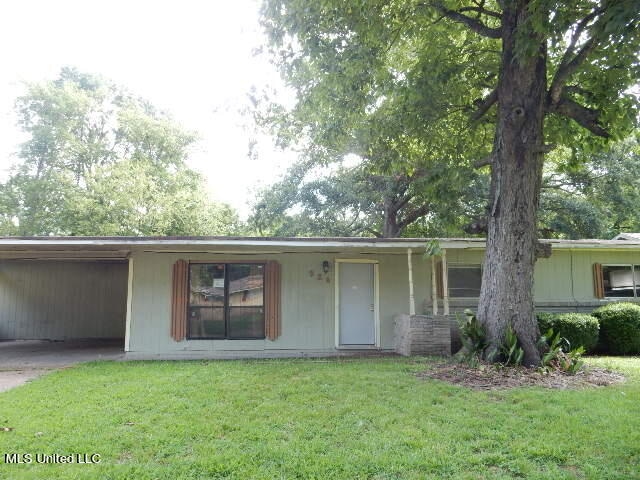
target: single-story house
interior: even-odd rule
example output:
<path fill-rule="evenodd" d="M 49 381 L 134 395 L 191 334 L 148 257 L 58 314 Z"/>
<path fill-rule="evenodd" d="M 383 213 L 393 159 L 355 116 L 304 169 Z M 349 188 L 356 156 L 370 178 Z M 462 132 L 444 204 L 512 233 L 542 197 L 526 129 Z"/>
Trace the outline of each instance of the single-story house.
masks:
<path fill-rule="evenodd" d="M 332 355 L 364 350 L 393 351 L 398 347 L 397 314 L 453 317 L 457 312 L 477 306 L 485 244 L 483 238 L 439 239 L 442 255 L 425 258 L 426 239 L 197 237 L 0 237 L 0 339 L 64 339 L 121 338 L 123 350 L 132 358 L 171 358 Z M 640 297 L 640 238 L 609 240 L 542 240 L 553 248 L 551 256 L 537 261 L 535 276 L 535 303 L 539 311 L 589 311 L 604 303 L 622 299 L 634 301 Z"/>

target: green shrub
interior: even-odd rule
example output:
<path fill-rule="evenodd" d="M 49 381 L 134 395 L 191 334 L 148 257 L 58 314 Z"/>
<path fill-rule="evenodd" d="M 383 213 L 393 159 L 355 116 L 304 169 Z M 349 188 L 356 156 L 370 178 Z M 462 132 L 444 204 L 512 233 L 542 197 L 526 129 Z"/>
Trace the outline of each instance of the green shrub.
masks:
<path fill-rule="evenodd" d="M 458 319 L 461 340 L 464 347 L 456 354 L 458 359 L 462 362 L 468 363 L 472 366 L 477 366 L 481 359 L 487 346 L 486 337 L 486 333 L 484 328 L 477 319 L 475 315 L 470 309 L 464 310 L 465 320 Z"/>
<path fill-rule="evenodd" d="M 537 315 L 539 328 L 541 332 L 546 332 L 550 329 L 557 333 L 569 343 L 568 348 L 564 348 L 566 351 L 580 347 L 584 347 L 585 351 L 592 352 L 595 348 L 598 342 L 599 334 L 599 324 L 598 319 L 591 315 L 576 313 L 562 313 L 558 314 L 550 313 L 538 313 Z"/>
<path fill-rule="evenodd" d="M 553 329 L 550 329 L 539 338 L 537 343 L 540 351 L 542 352 L 541 365 L 543 369 L 547 367 L 562 354 L 565 341 L 558 332 L 554 334 Z"/>
<path fill-rule="evenodd" d="M 573 375 L 577 373 L 582 369 L 584 362 L 581 357 L 585 352 L 584 347 L 580 346 L 575 349 L 566 352 L 562 349 L 567 347 L 567 341 L 559 333 L 555 333 L 550 329 L 538 339 L 538 346 L 543 353 L 541 360 L 541 371 L 546 374 L 555 369 Z"/>
<path fill-rule="evenodd" d="M 524 353 L 523 349 L 519 346 L 519 342 L 516 334 L 511 324 L 509 324 L 505 332 L 505 336 L 503 344 L 500 350 L 504 364 L 507 365 L 517 366 L 522 364 Z"/>
<path fill-rule="evenodd" d="M 592 311 L 593 316 L 599 319 L 600 325 L 600 339 L 599 346 L 602 351 L 607 353 L 624 355 L 629 354 L 636 354 L 640 353 L 640 305 L 626 302 L 609 304 Z"/>

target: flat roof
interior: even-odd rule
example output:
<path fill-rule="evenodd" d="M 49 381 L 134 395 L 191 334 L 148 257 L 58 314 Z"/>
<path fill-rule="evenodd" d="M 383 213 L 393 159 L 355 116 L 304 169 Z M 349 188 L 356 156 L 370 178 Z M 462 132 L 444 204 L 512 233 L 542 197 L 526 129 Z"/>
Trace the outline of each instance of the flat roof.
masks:
<path fill-rule="evenodd" d="M 356 237 L 275 237 L 201 236 L 93 237 L 71 236 L 38 236 L 34 237 L 0 237 L 0 257 L 14 256 L 20 252 L 77 252 L 86 251 L 87 258 L 99 251 L 114 257 L 125 258 L 131 250 L 169 250 L 186 251 L 190 249 L 198 249 L 202 251 L 220 250 L 227 253 L 232 248 L 253 249 L 262 252 L 275 249 L 274 253 L 281 253 L 289 251 L 332 251 L 357 249 L 370 252 L 415 249 L 423 249 L 428 241 L 437 240 L 442 248 L 451 249 L 484 249 L 486 242 L 484 238 L 378 238 Z M 589 239 L 572 240 L 540 239 L 541 243 L 551 244 L 553 249 L 640 249 L 640 240 L 611 240 Z"/>
<path fill-rule="evenodd" d="M 316 238 L 308 237 L 299 238 L 277 237 L 206 237 L 200 236 L 174 237 L 48 237 L 0 237 L 0 259 L 30 259 L 47 258 L 92 259 L 115 258 L 125 259 L 133 252 L 219 253 L 228 254 L 239 254 L 326 253 L 332 253 L 355 250 L 359 253 L 374 253 L 383 251 L 387 253 L 405 253 L 407 248 L 424 249 L 427 239 L 400 239 L 321 237 Z M 441 244 L 444 248 L 474 248 L 483 249 L 484 239 L 442 239 Z"/>
<path fill-rule="evenodd" d="M 393 245 L 401 245 L 405 246 L 413 244 L 423 246 L 428 242 L 435 240 L 452 248 L 472 246 L 484 246 L 486 239 L 478 237 L 426 238 L 386 238 L 364 237 L 262 237 L 240 236 L 6 236 L 0 238 L 0 246 L 19 245 L 103 245 L 180 245 L 184 244 L 229 245 L 253 245 L 332 244 L 354 244 L 359 245 L 368 244 L 383 247 Z M 640 246 L 640 238 L 632 240 L 627 237 L 626 239 L 618 238 L 612 240 L 598 239 L 579 239 L 575 240 L 555 239 L 540 239 L 540 242 L 555 245 L 589 245 L 618 246 L 633 245 Z"/>
<path fill-rule="evenodd" d="M 137 243 L 135 244 L 154 243 L 199 242 L 216 243 L 220 242 L 233 243 L 252 241 L 264 243 L 269 242 L 287 243 L 298 242 L 336 242 L 359 243 L 388 243 L 392 242 L 411 243 L 429 241 L 433 238 L 388 238 L 366 237 L 293 237 L 241 236 L 4 236 L 0 236 L 0 244 L 11 243 L 26 243 L 43 242 L 50 243 L 71 242 L 75 243 L 84 242 L 116 243 L 120 244 Z M 475 237 L 467 238 L 439 238 L 435 240 L 450 241 L 465 241 L 484 242 L 485 238 Z"/>

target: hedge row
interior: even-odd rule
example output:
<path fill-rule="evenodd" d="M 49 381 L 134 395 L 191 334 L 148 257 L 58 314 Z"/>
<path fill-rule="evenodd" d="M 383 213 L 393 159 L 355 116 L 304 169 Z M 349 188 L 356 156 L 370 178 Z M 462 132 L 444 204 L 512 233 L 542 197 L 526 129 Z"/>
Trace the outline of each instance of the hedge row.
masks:
<path fill-rule="evenodd" d="M 558 333 L 568 341 L 570 350 L 578 347 L 583 346 L 587 352 L 593 352 L 598 344 L 599 332 L 599 324 L 598 319 L 588 314 L 574 313 L 563 313 L 559 314 L 547 313 L 537 313 L 540 332 L 544 334 L 551 328 L 554 333 Z"/>
<path fill-rule="evenodd" d="M 636 354 L 640 354 L 640 305 L 632 303 L 624 302 L 610 304 L 594 310 L 593 315 L 600 321 L 600 337 L 599 348 L 603 353 L 607 353 L 621 355 Z"/>
<path fill-rule="evenodd" d="M 571 349 L 583 346 L 587 352 L 595 352 L 619 355 L 640 354 L 640 305 L 626 302 L 609 304 L 595 309 L 592 314 L 566 313 L 559 314 L 547 313 L 537 313 L 539 327 L 542 334 L 546 333 L 550 328 L 569 341 Z"/>

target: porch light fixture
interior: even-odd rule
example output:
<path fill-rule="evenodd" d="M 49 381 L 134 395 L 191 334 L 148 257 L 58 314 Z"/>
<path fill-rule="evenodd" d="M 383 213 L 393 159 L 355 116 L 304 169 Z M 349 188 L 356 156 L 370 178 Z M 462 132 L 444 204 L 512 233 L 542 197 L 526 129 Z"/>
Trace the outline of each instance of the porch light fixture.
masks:
<path fill-rule="evenodd" d="M 330 264 L 329 261 L 324 260 L 322 264 L 322 269 L 325 274 L 329 272 L 330 268 Z"/>

